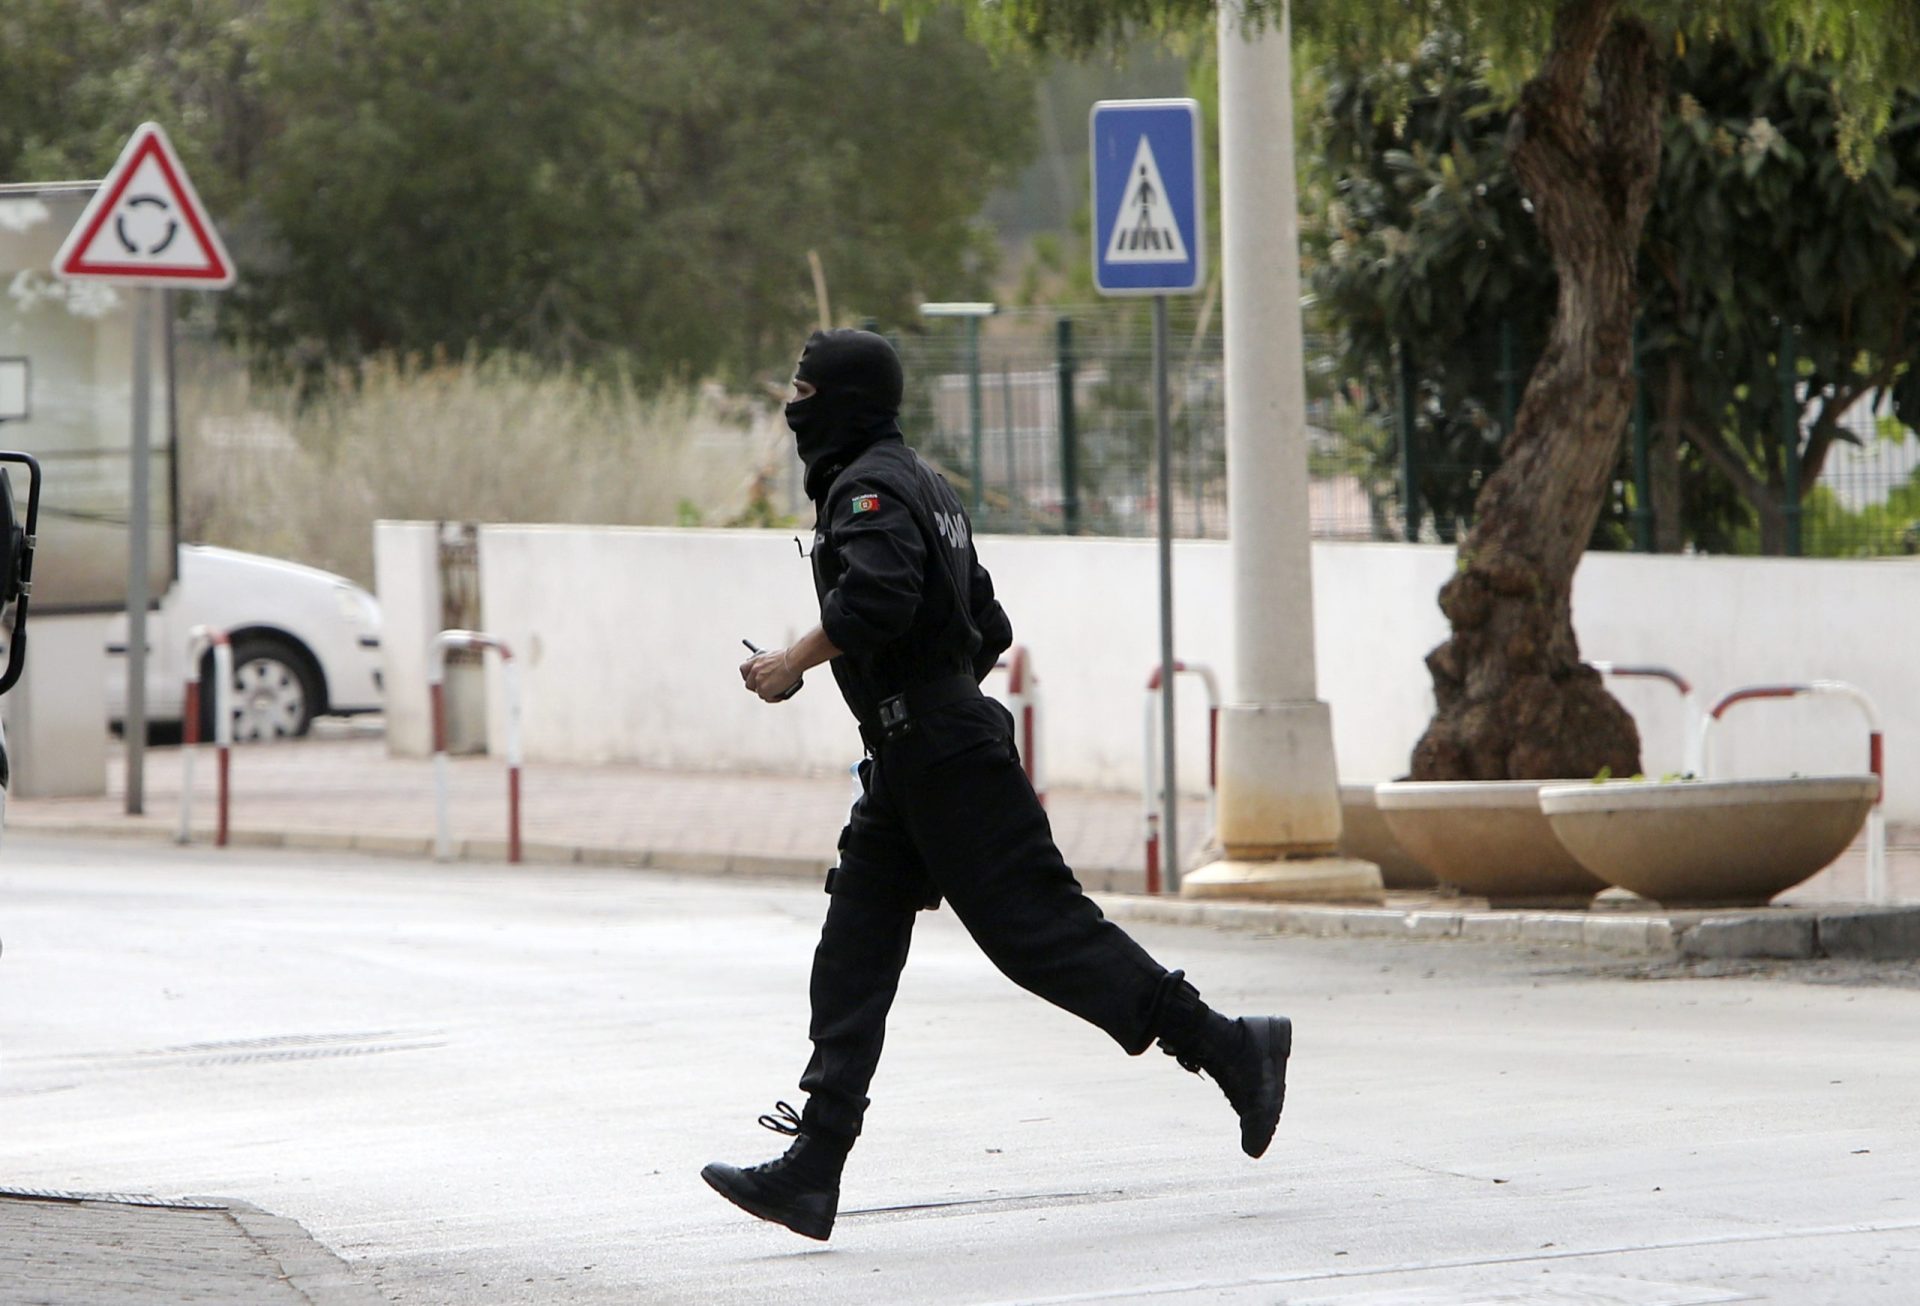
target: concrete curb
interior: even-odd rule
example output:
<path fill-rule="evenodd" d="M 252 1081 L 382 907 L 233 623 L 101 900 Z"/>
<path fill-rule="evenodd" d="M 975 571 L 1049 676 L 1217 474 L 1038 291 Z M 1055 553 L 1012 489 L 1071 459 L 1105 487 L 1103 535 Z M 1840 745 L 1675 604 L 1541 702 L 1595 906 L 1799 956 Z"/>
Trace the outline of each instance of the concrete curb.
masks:
<path fill-rule="evenodd" d="M 1424 894 L 1408 905 L 1383 907 L 1182 900 L 1097 891 L 1090 895 L 1116 920 L 1319 937 L 1450 939 L 1576 948 L 1629 956 L 1684 959 L 1807 959 L 1920 960 L 1920 906 L 1873 907 L 1841 904 L 1818 908 L 1770 907 L 1723 910 L 1550 912 L 1448 908 Z M 525 842 L 522 855 L 528 864 L 618 867 L 686 874 L 821 881 L 829 864 L 824 858 L 741 853 L 617 848 Z M 342 831 L 232 830 L 230 845 L 427 859 L 433 854 L 432 838 Z M 61 837 L 126 838 L 172 843 L 172 827 L 85 823 L 65 826 L 20 826 L 23 832 Z M 504 863 L 503 840 L 457 840 L 454 861 Z M 1124 877 L 1125 871 L 1095 867 L 1082 872 L 1083 881 Z M 211 829 L 194 831 L 196 848 L 210 844 Z"/>
<path fill-rule="evenodd" d="M 1813 959 L 1902 960 L 1920 958 L 1920 906 L 1888 907 L 1774 908 L 1657 912 L 1544 912 L 1434 909 L 1431 905 L 1407 908 L 1201 902 L 1097 894 L 1102 909 L 1117 920 L 1323 937 L 1446 939 L 1567 947 L 1632 956 L 1697 959 Z"/>
<path fill-rule="evenodd" d="M 295 1220 L 267 1212 L 247 1202 L 234 1199 L 207 1198 L 225 1205 L 227 1212 L 255 1245 L 282 1267 L 287 1282 L 317 1306 L 390 1306 L 390 1300 L 355 1272 L 351 1265 L 317 1240 Z"/>
<path fill-rule="evenodd" d="M 560 844 L 522 841 L 523 860 L 525 864 L 600 866 L 690 874 L 823 880 L 830 863 L 824 858 L 685 850 L 657 850 Z M 434 842 L 431 837 L 329 830 L 280 830 L 230 829 L 229 846 L 324 852 L 357 852 L 376 856 L 432 859 Z M 125 839 L 151 843 L 175 844 L 173 827 L 150 824 L 90 822 L 59 825 L 17 824 L 9 828 L 18 833 L 62 838 Z M 498 839 L 453 840 L 453 862 L 506 863 L 506 841 Z M 213 830 L 196 828 L 190 848 L 211 849 Z"/>

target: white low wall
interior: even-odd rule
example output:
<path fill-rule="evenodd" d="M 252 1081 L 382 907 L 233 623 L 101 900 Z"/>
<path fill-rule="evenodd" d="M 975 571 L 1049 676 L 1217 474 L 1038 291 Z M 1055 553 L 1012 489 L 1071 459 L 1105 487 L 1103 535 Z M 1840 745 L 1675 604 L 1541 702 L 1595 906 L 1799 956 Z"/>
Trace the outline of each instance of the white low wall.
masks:
<path fill-rule="evenodd" d="M 495 526 L 481 529 L 482 601 L 488 627 L 524 652 L 526 749 L 531 760 L 628 761 L 700 768 L 841 769 L 859 754 L 859 741 L 823 667 L 790 703 L 768 708 L 743 690 L 737 676 L 742 636 L 770 646 L 801 634 L 817 616 L 807 569 L 787 532 Z M 1830 678 L 1857 683 L 1877 700 L 1887 737 L 1888 813 L 1895 820 L 1920 820 L 1920 699 L 1912 692 L 1920 653 L 1920 563 L 1592 555 L 1583 563 L 1575 589 L 1576 626 L 1588 658 L 1668 664 L 1692 680 L 1705 704 L 1741 684 Z M 983 537 L 978 546 L 1042 684 L 1042 764 L 1052 784 L 1135 789 L 1141 780 L 1143 685 L 1157 658 L 1155 553 L 1152 541 Z M 1400 775 L 1433 707 L 1423 656 L 1446 635 L 1434 596 L 1455 565 L 1449 547 L 1320 542 L 1314 545 L 1315 643 L 1320 695 L 1331 704 L 1341 778 L 1370 782 Z M 1825 699 L 1742 705 L 1715 737 L 1718 776 L 1862 771 L 1866 763 L 1865 728 L 1850 703 Z M 1230 692 L 1233 672 L 1227 546 L 1198 540 L 1176 547 L 1176 620 L 1180 657 L 1213 666 Z M 1679 697 L 1662 683 L 1619 681 L 1613 687 L 1640 724 L 1648 774 L 1682 770 L 1684 755 Z M 1199 786 L 1205 775 L 1204 711 L 1197 681 L 1181 679 L 1183 787 Z M 390 684 L 402 711 L 412 688 Z"/>

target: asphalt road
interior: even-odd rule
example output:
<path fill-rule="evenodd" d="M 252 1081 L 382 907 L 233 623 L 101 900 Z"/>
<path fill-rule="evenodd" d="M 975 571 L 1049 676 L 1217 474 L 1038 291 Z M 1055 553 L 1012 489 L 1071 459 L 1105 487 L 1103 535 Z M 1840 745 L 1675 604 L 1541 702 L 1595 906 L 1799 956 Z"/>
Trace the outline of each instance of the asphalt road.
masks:
<path fill-rule="evenodd" d="M 822 1246 L 748 1219 L 707 1190 L 696 1174 L 705 1160 L 763 1160 L 782 1144 L 752 1122 L 793 1087 L 805 1055 L 805 976 L 823 902 L 817 891 L 774 882 L 690 880 L 619 871 L 510 870 L 345 857 L 79 843 L 8 835 L 0 860 L 0 1186 L 235 1196 L 299 1221 L 399 1302 L 1000 1303 L 1164 1301 L 1412 1306 L 1491 1303 L 1669 1306 L 1740 1301 L 1912 1304 L 1920 1295 L 1920 995 L 1861 971 L 1840 977 L 1787 967 L 1711 979 L 1454 942 L 1341 942 L 1142 927 L 1137 936 L 1222 1008 L 1290 1013 L 1297 1031 L 1288 1110 L 1265 1161 L 1242 1159 L 1223 1098 L 1156 1052 L 1131 1062 L 1100 1035 L 1010 986 L 983 961 L 947 911 L 923 918 L 833 1242 Z"/>

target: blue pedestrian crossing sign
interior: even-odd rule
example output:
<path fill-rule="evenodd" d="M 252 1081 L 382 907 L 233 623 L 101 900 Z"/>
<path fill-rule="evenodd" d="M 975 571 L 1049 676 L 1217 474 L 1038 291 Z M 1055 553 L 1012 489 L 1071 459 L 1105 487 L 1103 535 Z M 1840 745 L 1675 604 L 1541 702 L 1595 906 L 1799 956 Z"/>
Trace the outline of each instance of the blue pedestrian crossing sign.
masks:
<path fill-rule="evenodd" d="M 1097 290 L 1106 295 L 1154 295 L 1191 293 L 1200 289 L 1206 277 L 1200 106 L 1192 99 L 1100 101 L 1091 112 L 1094 282 Z"/>

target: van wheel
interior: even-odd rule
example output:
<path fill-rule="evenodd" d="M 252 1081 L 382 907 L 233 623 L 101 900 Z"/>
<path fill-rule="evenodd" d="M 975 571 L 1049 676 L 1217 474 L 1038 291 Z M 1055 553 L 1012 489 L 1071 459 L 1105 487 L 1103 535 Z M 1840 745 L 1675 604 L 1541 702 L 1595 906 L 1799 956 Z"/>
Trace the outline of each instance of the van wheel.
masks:
<path fill-rule="evenodd" d="M 267 636 L 249 635 L 233 642 L 233 685 L 231 697 L 234 743 L 246 743 L 307 735 L 321 697 L 317 679 L 303 651 L 287 641 Z M 214 721 L 212 659 L 210 651 L 202 665 L 202 738 L 212 741 Z"/>

